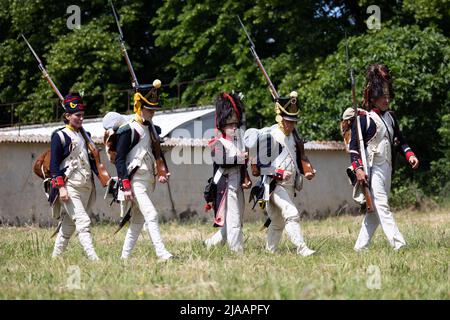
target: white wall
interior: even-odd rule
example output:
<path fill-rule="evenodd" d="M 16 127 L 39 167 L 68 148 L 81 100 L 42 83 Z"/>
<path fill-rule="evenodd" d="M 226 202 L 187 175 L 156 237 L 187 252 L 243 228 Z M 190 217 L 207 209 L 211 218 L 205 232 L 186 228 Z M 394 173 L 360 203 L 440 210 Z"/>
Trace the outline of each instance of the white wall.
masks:
<path fill-rule="evenodd" d="M 0 143 L 0 222 L 16 224 L 32 223 L 47 224 L 52 223 L 47 202 L 41 186 L 42 180 L 32 173 L 32 165 L 36 157 L 47 148 L 49 144 L 23 143 Z M 355 207 L 351 198 L 351 189 L 345 175 L 345 169 L 348 165 L 349 158 L 344 151 L 307 151 L 309 158 L 318 172 L 316 178 L 312 181 L 304 181 L 304 189 L 294 198 L 301 212 L 306 211 L 309 216 L 324 215 L 338 211 L 347 202 L 351 207 Z M 208 178 L 212 175 L 212 166 L 207 164 L 173 165 L 169 151 L 166 155 L 171 176 L 170 185 L 177 215 L 182 217 L 193 216 L 205 220 L 211 221 L 212 213 L 204 213 L 203 191 Z M 108 219 L 118 220 L 119 210 L 117 205 L 110 206 L 103 198 L 104 189 L 96 181 L 97 191 L 97 201 L 93 211 L 95 217 L 101 220 Z M 165 219 L 173 218 L 167 185 L 158 183 L 152 198 L 156 207 Z M 245 191 L 246 207 L 245 218 L 248 220 L 263 219 L 263 213 L 257 208 L 252 211 L 248 202 L 249 191 Z M 192 160 L 195 152 L 197 159 L 201 159 L 201 153 L 210 154 L 201 147 L 190 148 Z M 107 168 L 112 175 L 116 175 L 115 167 L 108 163 Z M 107 163 L 105 153 L 101 152 L 103 162 Z"/>

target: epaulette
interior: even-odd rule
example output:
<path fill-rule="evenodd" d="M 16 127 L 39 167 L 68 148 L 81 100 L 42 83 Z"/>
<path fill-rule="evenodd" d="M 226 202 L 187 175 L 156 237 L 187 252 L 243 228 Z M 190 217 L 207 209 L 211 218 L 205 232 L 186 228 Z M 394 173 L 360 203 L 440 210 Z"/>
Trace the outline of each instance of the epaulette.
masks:
<path fill-rule="evenodd" d="M 52 135 L 59 131 L 63 130 L 65 127 L 61 127 L 56 129 L 52 132 L 51 136 L 54 136 Z"/>
<path fill-rule="evenodd" d="M 358 109 L 358 116 L 366 116 L 367 115 L 367 111 Z"/>
<path fill-rule="evenodd" d="M 66 144 L 66 140 L 65 135 L 66 135 L 62 130 L 66 127 L 62 127 L 53 131 L 51 135 L 52 139 L 54 134 L 58 134 L 62 147 L 64 148 Z"/>

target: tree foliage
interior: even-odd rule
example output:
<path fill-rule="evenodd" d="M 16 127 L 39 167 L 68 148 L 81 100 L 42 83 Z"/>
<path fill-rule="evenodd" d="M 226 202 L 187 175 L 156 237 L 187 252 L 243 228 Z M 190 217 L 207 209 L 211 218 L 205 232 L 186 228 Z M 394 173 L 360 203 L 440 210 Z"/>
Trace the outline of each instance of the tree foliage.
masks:
<path fill-rule="evenodd" d="M 450 82 L 450 54 L 449 39 L 433 28 L 426 28 L 422 30 L 417 26 L 388 26 L 374 34 L 351 37 L 348 41 L 351 55 L 350 64 L 355 70 L 358 98 L 361 102 L 365 72 L 368 65 L 375 63 L 384 63 L 390 67 L 394 80 L 395 99 L 391 102 L 391 107 L 397 114 L 403 133 L 422 162 L 420 172 L 416 177 L 426 183 L 430 178 L 430 166 L 433 160 L 444 158 L 448 160 L 448 119 L 450 115 L 450 102 L 448 90 Z M 345 61 L 345 39 L 339 44 L 337 52 L 329 56 L 314 72 L 301 77 L 294 78 L 294 82 L 299 83 L 299 100 L 302 107 L 302 119 L 299 130 L 312 139 L 340 139 L 338 124 L 343 111 L 351 105 L 351 94 L 348 68 Z M 410 170 L 403 170 L 402 179 L 408 176 L 413 177 L 414 173 Z M 435 172 L 443 173 L 442 160 L 439 166 L 435 165 Z M 448 170 L 439 180 L 448 176 Z M 442 140 L 436 138 L 442 136 Z"/>
<path fill-rule="evenodd" d="M 347 32 L 352 66 L 355 70 L 358 96 L 361 97 L 365 69 L 373 62 L 386 63 L 393 72 L 396 95 L 392 105 L 398 116 L 404 133 L 422 161 L 421 172 L 413 175 L 410 170 L 400 169 L 400 184 L 408 178 L 427 186 L 430 193 L 444 185 L 450 177 L 449 132 L 450 105 L 449 92 L 449 46 L 450 0 L 431 0 L 377 1 L 381 14 L 381 30 L 367 30 L 369 0 L 266 0 L 257 1 L 215 0 L 168 0 L 164 1 L 116 0 L 115 5 L 119 13 L 129 54 L 140 82 L 149 83 L 155 78 L 161 78 L 165 94 L 165 105 L 169 107 L 210 104 L 218 93 L 225 90 L 240 90 L 245 96 L 248 126 L 265 126 L 274 122 L 273 102 L 265 82 L 250 53 L 248 40 L 239 25 L 236 16 L 241 17 L 255 44 L 258 54 L 281 95 L 297 89 L 301 106 L 300 132 L 307 139 L 340 140 L 338 123 L 343 110 L 351 104 L 349 78 L 344 56 L 344 32 Z M 84 92 L 90 115 L 101 114 L 109 110 L 126 111 L 130 104 L 130 77 L 119 49 L 116 26 L 108 2 L 104 0 L 81 1 L 77 4 L 81 10 L 81 29 L 69 30 L 66 25 L 70 1 L 16 0 L 0 0 L 0 103 L 23 102 L 15 109 L 14 120 L 24 123 L 50 121 L 59 113 L 56 97 L 42 77 L 20 34 L 25 34 L 46 65 L 53 79 L 63 94 L 72 89 Z M 10 122 L 9 105 L 0 106 L 0 125 Z"/>
<path fill-rule="evenodd" d="M 89 107 L 88 114 L 95 115 L 111 110 L 125 111 L 129 101 L 127 93 L 116 93 L 117 90 L 130 88 L 130 77 L 119 48 L 117 28 L 108 1 L 83 1 L 79 4 L 81 11 L 81 28 L 70 30 L 66 24 L 71 15 L 65 10 L 73 3 L 69 1 L 54 2 L 23 0 L 0 0 L 0 49 L 3 53 L 0 57 L 0 103 L 24 101 L 15 111 L 16 119 L 22 122 L 45 122 L 55 118 L 56 113 L 61 114 L 56 97 L 47 83 L 43 81 L 35 60 L 20 36 L 23 32 L 36 52 L 40 56 L 53 80 L 64 96 L 69 90 L 78 90 L 84 93 Z M 144 83 L 153 80 L 160 71 L 164 54 L 160 54 L 154 45 L 153 28 L 149 25 L 149 20 L 142 12 L 154 12 L 161 3 L 153 0 L 149 5 L 143 1 L 115 1 L 115 5 L 121 17 L 121 22 L 126 41 L 129 46 L 129 53 L 140 81 Z"/>

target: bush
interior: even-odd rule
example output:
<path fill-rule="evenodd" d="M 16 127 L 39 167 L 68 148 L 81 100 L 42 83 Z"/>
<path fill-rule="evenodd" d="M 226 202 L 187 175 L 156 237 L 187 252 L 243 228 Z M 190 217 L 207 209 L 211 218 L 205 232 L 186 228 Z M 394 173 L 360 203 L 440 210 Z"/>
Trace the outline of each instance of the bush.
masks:
<path fill-rule="evenodd" d="M 445 203 L 444 198 L 438 197 L 434 197 L 426 195 L 423 190 L 419 187 L 418 183 L 408 180 L 392 190 L 391 195 L 389 199 L 389 203 L 393 210 L 435 210 L 438 206 L 438 202 L 443 205 L 444 201 Z"/>

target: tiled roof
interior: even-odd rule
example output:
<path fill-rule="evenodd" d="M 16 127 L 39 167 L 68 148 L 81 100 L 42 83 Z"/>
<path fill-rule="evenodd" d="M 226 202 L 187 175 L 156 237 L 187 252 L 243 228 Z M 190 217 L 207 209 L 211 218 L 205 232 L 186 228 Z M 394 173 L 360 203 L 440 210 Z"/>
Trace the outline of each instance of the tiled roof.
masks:
<path fill-rule="evenodd" d="M 60 122 L 56 123 L 10 127 L 0 129 L 0 143 L 50 143 L 51 133 L 64 125 Z M 207 107 L 197 108 L 189 110 L 183 109 L 175 111 L 157 112 L 153 119 L 155 124 L 161 127 L 162 131 L 161 136 L 166 137 L 170 132 L 184 124 L 214 112 L 214 107 L 210 106 Z M 104 129 L 102 125 L 102 118 L 86 119 L 83 124 L 84 128 L 91 133 L 93 141 L 98 144 L 103 144 L 103 139 Z M 204 147 L 208 147 L 208 139 L 170 138 L 166 138 L 162 146 L 169 147 L 181 146 Z M 310 141 L 305 144 L 305 150 L 316 150 L 320 151 L 327 150 L 345 150 L 344 143 L 336 141 Z"/>
<path fill-rule="evenodd" d="M 50 142 L 51 135 L 53 131 L 64 126 L 62 122 L 54 123 L 35 125 L 30 125 L 10 127 L 0 129 L 0 142 L 43 143 Z M 196 108 L 191 110 L 183 109 L 175 111 L 165 112 L 157 112 L 153 119 L 154 124 L 161 128 L 161 137 L 165 137 L 171 132 L 185 123 L 192 121 L 214 112 L 214 106 Z M 85 119 L 83 122 L 83 126 L 86 131 L 90 132 L 92 138 L 94 142 L 99 144 L 103 142 L 104 129 L 102 123 L 102 118 L 96 118 L 94 119 Z M 132 115 L 128 115 L 125 117 L 132 117 Z"/>
<path fill-rule="evenodd" d="M 310 141 L 306 143 L 305 144 L 305 149 L 308 150 L 345 150 L 345 146 L 343 142 L 337 141 Z"/>

